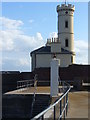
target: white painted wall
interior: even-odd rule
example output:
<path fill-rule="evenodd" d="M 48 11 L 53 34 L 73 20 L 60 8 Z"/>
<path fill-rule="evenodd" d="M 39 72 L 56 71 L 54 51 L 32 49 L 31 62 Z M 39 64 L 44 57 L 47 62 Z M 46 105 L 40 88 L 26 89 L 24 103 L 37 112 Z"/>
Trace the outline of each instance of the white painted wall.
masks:
<path fill-rule="evenodd" d="M 54 54 L 37 54 L 36 57 L 36 68 L 45 67 L 50 67 L 50 63 L 52 59 L 53 55 Z M 60 59 L 60 67 L 66 67 L 70 65 L 71 63 L 72 65 L 71 60 L 71 56 L 73 55 L 69 54 L 56 54 L 56 58 L 59 59 Z M 32 69 L 33 71 L 35 67 L 35 58 L 31 60 L 34 60 L 32 63 L 33 63 L 33 68 Z M 33 57 L 34 57 L 34 56 L 33 55 Z M 75 57 L 74 58 L 75 60 Z M 74 63 L 74 62 L 73 61 L 73 63 Z"/>
<path fill-rule="evenodd" d="M 60 58 L 60 67 L 68 67 L 71 63 L 72 65 L 71 60 L 71 54 L 59 54 L 61 55 L 57 54 L 56 56 L 59 60 Z"/>
<path fill-rule="evenodd" d="M 50 67 L 51 58 L 51 54 L 37 54 L 36 57 L 36 68 L 45 67 Z"/>

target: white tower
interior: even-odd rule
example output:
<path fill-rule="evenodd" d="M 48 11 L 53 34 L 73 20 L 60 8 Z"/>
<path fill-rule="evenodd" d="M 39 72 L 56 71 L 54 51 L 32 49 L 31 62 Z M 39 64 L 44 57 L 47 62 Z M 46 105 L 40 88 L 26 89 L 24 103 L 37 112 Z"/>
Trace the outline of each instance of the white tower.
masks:
<path fill-rule="evenodd" d="M 58 37 L 61 43 L 61 47 L 66 49 L 67 50 L 71 51 L 69 52 L 74 52 L 74 38 L 73 23 L 73 17 L 75 8 L 74 5 L 68 4 L 69 5 L 65 4 L 60 5 L 62 6 L 58 5 L 57 7 L 58 19 Z"/>

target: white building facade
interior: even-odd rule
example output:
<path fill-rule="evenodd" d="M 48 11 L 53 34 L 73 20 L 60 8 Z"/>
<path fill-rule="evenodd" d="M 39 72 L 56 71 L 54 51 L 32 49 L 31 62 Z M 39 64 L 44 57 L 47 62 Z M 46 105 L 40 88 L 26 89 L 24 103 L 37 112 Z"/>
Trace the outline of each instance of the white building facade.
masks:
<path fill-rule="evenodd" d="M 56 58 L 60 59 L 60 67 L 66 67 L 74 63 L 75 61 L 74 43 L 74 32 L 73 28 L 74 30 L 73 20 L 74 12 L 75 8 L 74 5 L 68 4 L 69 5 L 65 4 L 60 5 L 62 6 L 58 5 L 57 7 L 58 19 L 58 38 L 53 38 L 47 39 L 47 41 L 46 45 L 38 49 L 31 52 L 32 70 L 32 71 L 36 68 L 46 67 L 50 67 L 50 63 L 54 55 L 56 55 Z"/>

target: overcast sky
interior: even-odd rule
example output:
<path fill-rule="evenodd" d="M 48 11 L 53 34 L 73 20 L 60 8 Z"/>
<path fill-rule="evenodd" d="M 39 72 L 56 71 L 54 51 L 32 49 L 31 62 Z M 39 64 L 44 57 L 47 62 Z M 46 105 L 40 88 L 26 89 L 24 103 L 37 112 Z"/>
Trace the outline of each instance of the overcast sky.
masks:
<path fill-rule="evenodd" d="M 46 43 L 46 40 L 48 37 L 57 36 L 57 17 L 56 6 L 62 3 L 56 2 L 47 2 L 43 3 L 37 2 L 13 2 L 15 3 L 7 2 L 8 3 L 3 2 L 2 5 L 2 14 L 0 17 L 0 55 L 2 52 L 2 61 L 0 57 L 0 64 L 2 67 L 1 71 L 2 70 L 10 70 L 27 71 L 31 71 L 31 63 L 30 52 L 35 49 L 40 47 Z M 76 63 L 79 64 L 87 64 L 88 62 L 88 2 L 75 2 L 71 4 L 74 4 L 75 6 L 74 21 L 74 40 L 76 56 Z"/>

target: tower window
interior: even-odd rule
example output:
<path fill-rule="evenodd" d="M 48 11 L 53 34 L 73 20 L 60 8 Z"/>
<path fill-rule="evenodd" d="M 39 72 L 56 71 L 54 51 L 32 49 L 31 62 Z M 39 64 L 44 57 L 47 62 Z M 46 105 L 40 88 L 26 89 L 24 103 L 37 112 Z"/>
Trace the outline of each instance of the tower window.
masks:
<path fill-rule="evenodd" d="M 73 63 L 73 56 L 71 56 L 71 63 Z"/>
<path fill-rule="evenodd" d="M 65 47 L 68 47 L 68 39 L 66 39 L 65 42 Z"/>
<path fill-rule="evenodd" d="M 68 14 L 68 11 L 64 12 L 67 14 Z"/>
<path fill-rule="evenodd" d="M 65 28 L 68 28 L 68 21 L 65 21 Z"/>

